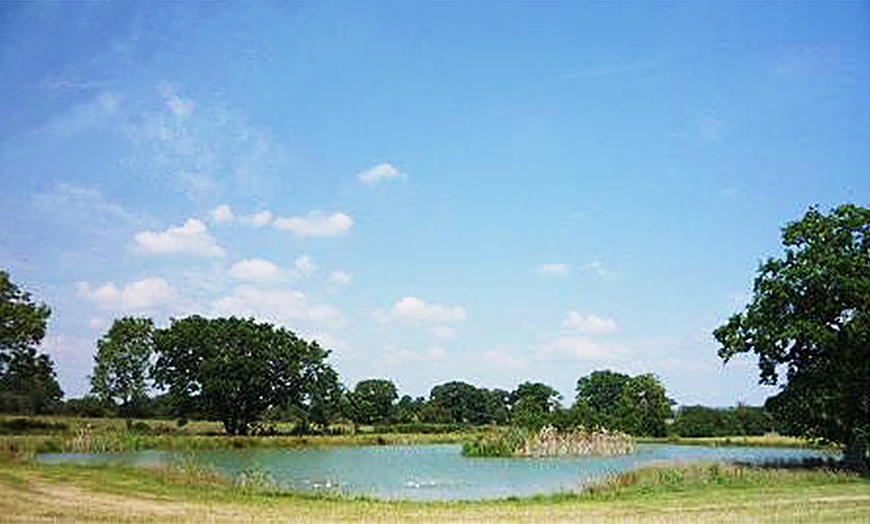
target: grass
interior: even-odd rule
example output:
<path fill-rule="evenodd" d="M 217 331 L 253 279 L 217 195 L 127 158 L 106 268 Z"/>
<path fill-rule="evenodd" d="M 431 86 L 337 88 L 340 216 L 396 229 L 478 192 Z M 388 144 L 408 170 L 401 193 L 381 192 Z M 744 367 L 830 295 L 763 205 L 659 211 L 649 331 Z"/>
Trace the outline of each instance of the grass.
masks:
<path fill-rule="evenodd" d="M 150 449 L 181 451 L 197 451 L 229 449 L 294 447 L 377 445 L 405 445 L 455 443 L 465 442 L 479 431 L 473 428 L 458 432 L 456 427 L 441 428 L 451 431 L 443 433 L 430 424 L 425 429 L 428 433 L 373 433 L 374 428 L 360 428 L 360 432 L 351 432 L 329 435 L 291 436 L 292 424 L 277 425 L 278 436 L 226 436 L 218 422 L 196 421 L 179 428 L 173 421 L 153 420 L 128 422 L 122 419 L 79 418 L 69 417 L 34 417 L 27 419 L 19 417 L 0 417 L 0 454 L 70 452 L 123 452 Z"/>
<path fill-rule="evenodd" d="M 379 501 L 361 497 L 350 498 L 329 494 L 280 493 L 254 477 L 248 484 L 232 483 L 195 463 L 168 469 L 134 469 L 117 466 L 46 465 L 20 459 L 0 460 L 0 521 L 117 522 L 318 522 L 353 521 L 414 522 L 448 521 L 477 522 L 629 521 L 692 522 L 704 521 L 801 522 L 865 522 L 870 512 L 870 480 L 852 474 L 822 469 L 755 468 L 715 464 L 650 467 L 622 474 L 578 492 L 493 501 L 424 503 Z"/>
<path fill-rule="evenodd" d="M 635 440 L 640 443 L 664 443 L 684 445 L 713 446 L 727 447 L 732 446 L 766 447 L 808 448 L 829 450 L 835 447 L 803 438 L 786 436 L 774 434 L 767 434 L 759 436 L 700 437 L 674 437 L 660 438 L 640 437 Z"/>

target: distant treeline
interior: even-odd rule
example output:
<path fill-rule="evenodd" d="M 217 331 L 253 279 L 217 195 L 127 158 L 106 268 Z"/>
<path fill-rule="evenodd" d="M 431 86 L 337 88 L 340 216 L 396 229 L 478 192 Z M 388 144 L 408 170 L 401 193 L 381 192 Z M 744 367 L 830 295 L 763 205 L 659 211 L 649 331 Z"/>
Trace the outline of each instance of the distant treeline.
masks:
<path fill-rule="evenodd" d="M 333 425 L 372 426 L 385 431 L 425 430 L 486 425 L 511 426 L 537 431 L 547 425 L 562 430 L 578 428 L 615 430 L 643 437 L 746 435 L 762 434 L 774 426 L 762 409 L 742 406 L 724 411 L 696 406 L 673 411 L 663 383 L 653 374 L 629 375 L 601 369 L 578 379 L 574 399 L 568 404 L 554 388 L 541 382 L 524 382 L 511 391 L 483 388 L 457 380 L 435 385 L 427 397 L 400 396 L 394 382 L 384 378 L 363 379 L 351 389 L 344 385 L 328 360 L 330 351 L 314 341 L 306 341 L 288 329 L 250 319 L 190 317 L 173 319 L 169 327 L 156 328 L 151 318 L 129 317 L 118 318 L 97 342 L 89 395 L 64 401 L 50 357 L 37 351 L 51 310 L 12 283 L 7 272 L 0 272 L 0 412 L 23 414 L 64 414 L 73 416 L 176 419 L 181 426 L 189 420 L 213 420 L 222 422 L 227 433 L 234 435 L 275 432 L 278 423 L 291 423 L 297 433 L 328 432 Z"/>
<path fill-rule="evenodd" d="M 360 382 L 354 390 L 347 392 L 342 412 L 332 422 L 371 426 L 372 431 L 378 433 L 438 433 L 454 431 L 473 425 L 500 425 L 539 426 L 550 424 L 563 429 L 582 425 L 595 426 L 591 420 L 581 420 L 586 407 L 553 405 L 547 412 L 530 407 L 530 400 L 518 405 L 517 400 L 531 389 L 544 389 L 545 385 L 525 383 L 512 392 L 479 388 L 460 382 L 449 382 L 435 387 L 428 398 L 405 395 L 377 405 L 373 398 L 379 395 L 370 393 L 367 401 L 365 392 L 378 384 L 388 391 L 392 382 L 381 379 Z M 772 416 L 762 407 L 739 404 L 735 407 L 719 408 L 700 406 L 682 406 L 669 412 L 662 422 L 663 431 L 650 432 L 634 429 L 634 436 L 673 437 L 717 437 L 761 435 L 779 430 Z M 105 418 L 134 415 L 138 418 L 173 419 L 176 415 L 167 394 L 145 397 L 134 413 L 124 413 L 115 402 L 102 400 L 92 395 L 61 401 L 54 405 L 53 414 L 81 417 Z M 291 411 L 272 410 L 262 418 L 259 431 L 268 431 L 272 423 L 282 422 L 300 424 L 303 420 Z M 619 429 L 627 424 L 617 418 L 596 425 L 608 429 Z M 209 418 L 191 412 L 189 419 Z M 308 426 L 303 432 L 311 432 L 319 429 Z"/>

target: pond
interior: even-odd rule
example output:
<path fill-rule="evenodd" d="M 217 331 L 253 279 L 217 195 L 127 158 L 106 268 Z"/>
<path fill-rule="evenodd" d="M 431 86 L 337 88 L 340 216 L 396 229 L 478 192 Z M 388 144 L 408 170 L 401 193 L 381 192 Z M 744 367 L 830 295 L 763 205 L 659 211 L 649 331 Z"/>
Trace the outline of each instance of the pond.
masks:
<path fill-rule="evenodd" d="M 639 444 L 634 454 L 600 457 L 500 458 L 468 458 L 463 456 L 459 445 L 378 446 L 289 449 L 254 449 L 195 453 L 196 460 L 234 478 L 247 474 L 267 479 L 283 488 L 298 490 L 328 490 L 350 495 L 366 495 L 383 499 L 431 500 L 464 500 L 518 497 L 575 490 L 584 484 L 600 480 L 609 475 L 655 463 L 701 461 L 736 461 L 757 463 L 831 456 L 826 453 L 807 449 L 685 446 L 661 444 Z M 191 458 L 191 453 L 151 451 L 121 454 L 45 454 L 38 458 L 44 462 L 118 463 L 139 466 L 180 463 Z"/>

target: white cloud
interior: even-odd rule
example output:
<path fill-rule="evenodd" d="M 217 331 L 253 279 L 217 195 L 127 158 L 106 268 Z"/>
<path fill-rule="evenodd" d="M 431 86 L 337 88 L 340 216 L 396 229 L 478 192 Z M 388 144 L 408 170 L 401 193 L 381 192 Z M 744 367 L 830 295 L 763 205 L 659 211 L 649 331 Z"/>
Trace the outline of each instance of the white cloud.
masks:
<path fill-rule="evenodd" d="M 226 204 L 218 205 L 211 213 L 212 220 L 217 224 L 221 224 L 229 222 L 233 220 L 234 216 L 230 206 Z"/>
<path fill-rule="evenodd" d="M 544 263 L 535 267 L 535 271 L 541 275 L 561 277 L 565 277 L 569 275 L 570 269 L 568 265 L 560 263 Z"/>
<path fill-rule="evenodd" d="M 616 347 L 599 343 L 586 337 L 575 335 L 563 335 L 541 346 L 540 350 L 543 355 L 559 355 L 568 356 L 578 360 L 589 361 L 600 361 L 609 359 L 618 355 L 619 351 Z"/>
<path fill-rule="evenodd" d="M 425 355 L 428 360 L 435 361 L 443 361 L 446 357 L 446 351 L 442 347 L 438 346 L 431 346 L 426 350 Z"/>
<path fill-rule="evenodd" d="M 445 350 L 439 346 L 433 346 L 421 351 L 417 351 L 405 348 L 398 348 L 394 346 L 387 346 L 383 351 L 381 359 L 385 364 L 392 365 L 400 365 L 443 362 L 447 355 Z"/>
<path fill-rule="evenodd" d="M 335 270 L 330 273 L 328 279 L 328 283 L 336 285 L 346 285 L 352 282 L 352 277 L 350 273 L 340 270 Z"/>
<path fill-rule="evenodd" d="M 307 255 L 302 255 L 295 260 L 294 265 L 296 270 L 300 276 L 306 276 L 310 275 L 316 271 L 317 267 L 310 257 Z"/>
<path fill-rule="evenodd" d="M 433 335 L 437 338 L 444 340 L 448 340 L 454 338 L 456 331 L 455 329 L 450 327 L 444 326 L 436 326 L 430 330 Z"/>
<path fill-rule="evenodd" d="M 243 260 L 233 265 L 229 271 L 230 275 L 241 280 L 268 280 L 276 278 L 280 272 L 279 266 L 272 262 L 264 259 L 254 258 Z"/>
<path fill-rule="evenodd" d="M 605 266 L 601 262 L 597 261 L 593 261 L 579 268 L 584 272 L 589 272 L 594 274 L 603 279 L 609 279 L 615 277 L 616 273 Z"/>
<path fill-rule="evenodd" d="M 485 360 L 489 365 L 501 368 L 523 368 L 527 366 L 525 359 L 513 355 L 504 351 L 496 350 L 489 350 L 483 354 Z"/>
<path fill-rule="evenodd" d="M 144 231 L 137 233 L 134 238 L 140 250 L 156 254 L 185 253 L 207 257 L 220 257 L 224 255 L 224 250 L 216 244 L 215 239 L 208 233 L 206 225 L 198 219 L 188 219 L 183 226 L 170 228 L 163 232 Z"/>
<path fill-rule="evenodd" d="M 327 237 L 336 236 L 346 232 L 353 226 L 353 220 L 348 215 L 338 212 L 328 215 L 319 211 L 314 211 L 303 217 L 295 217 L 277 218 L 274 222 L 275 227 L 282 230 L 288 230 L 298 237 Z"/>
<path fill-rule="evenodd" d="M 295 330 L 294 323 L 301 322 L 317 325 L 337 325 L 341 323 L 342 317 L 340 310 L 332 305 L 312 304 L 304 293 L 298 291 L 286 289 L 262 289 L 251 286 L 239 286 L 234 291 L 232 295 L 220 298 L 213 302 L 214 312 L 219 315 L 233 315 L 245 317 L 254 317 L 258 319 L 284 325 Z"/>
<path fill-rule="evenodd" d="M 177 299 L 177 292 L 167 281 L 161 278 L 148 278 L 130 283 L 120 288 L 110 281 L 94 289 L 89 283 L 81 282 L 77 283 L 77 293 L 79 297 L 90 299 L 102 310 L 119 311 L 147 311 L 169 305 Z"/>
<path fill-rule="evenodd" d="M 419 298 L 413 297 L 404 297 L 396 302 L 387 314 L 381 311 L 375 313 L 376 319 L 402 319 L 416 321 L 445 323 L 462 321 L 466 319 L 466 312 L 464 308 L 460 306 L 448 306 L 437 304 L 428 304 Z"/>
<path fill-rule="evenodd" d="M 604 334 L 616 332 L 618 328 L 616 321 L 610 318 L 599 317 L 593 314 L 585 316 L 575 311 L 569 311 L 566 318 L 563 322 L 563 326 L 568 329 L 582 333 L 595 334 Z"/>
<path fill-rule="evenodd" d="M 263 227 L 269 224 L 272 220 L 273 215 L 269 210 L 265 210 L 260 212 L 251 214 L 241 218 L 242 221 L 247 224 L 257 228 Z"/>
<path fill-rule="evenodd" d="M 390 163 L 382 163 L 362 172 L 357 175 L 358 180 L 367 184 L 374 184 L 382 180 L 405 177 L 406 176 Z"/>

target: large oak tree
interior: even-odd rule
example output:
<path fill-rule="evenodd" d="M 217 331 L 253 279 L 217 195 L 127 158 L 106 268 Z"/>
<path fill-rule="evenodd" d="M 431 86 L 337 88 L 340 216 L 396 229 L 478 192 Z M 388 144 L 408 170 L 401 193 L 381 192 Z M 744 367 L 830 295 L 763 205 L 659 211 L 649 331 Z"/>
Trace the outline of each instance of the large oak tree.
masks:
<path fill-rule="evenodd" d="M 206 319 L 200 316 L 193 316 L 174 321 L 169 328 L 156 331 L 154 339 L 158 358 L 153 372 L 157 387 L 166 387 L 176 413 L 183 418 L 194 414 L 222 421 L 228 434 L 247 435 L 255 422 L 260 420 L 269 408 L 292 407 L 309 415 L 322 415 L 324 403 L 339 386 L 336 374 L 326 361 L 329 351 L 322 348 L 315 342 L 308 342 L 296 336 L 293 332 L 251 319 L 229 318 Z"/>
<path fill-rule="evenodd" d="M 719 356 L 726 361 L 740 353 L 752 352 L 758 356 L 761 384 L 782 384 L 781 392 L 767 401 L 767 407 L 795 434 L 824 439 L 844 446 L 846 461 L 856 467 L 866 468 L 866 453 L 870 427 L 870 234 L 870 209 L 843 204 L 826 215 L 812 207 L 800 221 L 787 224 L 782 232 L 783 256 L 770 258 L 759 267 L 751 300 L 743 312 L 736 314 L 713 332 L 720 345 Z"/>

